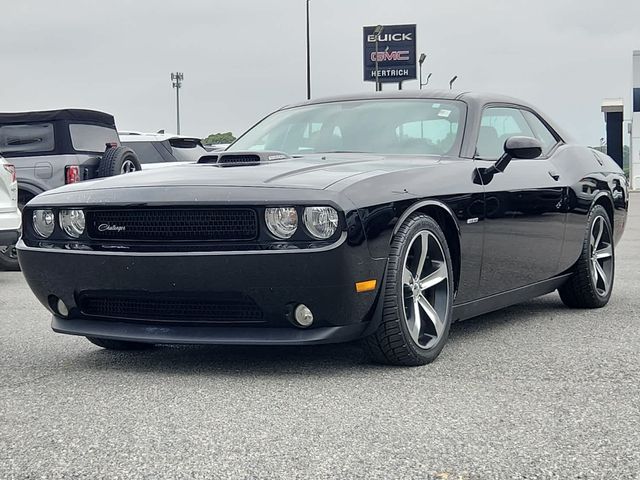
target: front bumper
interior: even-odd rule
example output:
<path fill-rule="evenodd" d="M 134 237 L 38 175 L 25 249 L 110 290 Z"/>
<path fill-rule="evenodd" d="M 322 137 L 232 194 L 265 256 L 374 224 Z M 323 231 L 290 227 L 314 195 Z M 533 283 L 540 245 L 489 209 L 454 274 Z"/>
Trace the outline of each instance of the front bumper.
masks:
<path fill-rule="evenodd" d="M 348 245 L 344 237 L 331 247 L 311 250 L 243 252 L 146 253 L 85 251 L 27 247 L 21 240 L 18 244 L 18 253 L 24 275 L 40 302 L 54 314 L 52 328 L 61 333 L 152 343 L 227 344 L 292 344 L 325 343 L 348 341 L 362 336 L 373 314 L 387 260 L 375 260 L 370 257 L 366 243 L 356 246 Z M 88 295 L 102 298 L 155 299 L 163 303 L 169 298 L 179 298 L 184 302 L 207 302 L 223 293 L 250 299 L 261 314 L 258 322 L 236 322 L 218 318 L 214 322 L 206 318 L 155 318 L 112 315 L 102 316 L 86 310 L 84 300 Z M 300 303 L 307 305 L 314 314 L 314 324 L 306 329 L 295 327 L 291 320 L 293 307 Z M 377 290 L 357 294 L 355 282 L 377 279 Z M 57 299 L 61 299 L 70 311 L 66 318 L 56 310 Z"/>

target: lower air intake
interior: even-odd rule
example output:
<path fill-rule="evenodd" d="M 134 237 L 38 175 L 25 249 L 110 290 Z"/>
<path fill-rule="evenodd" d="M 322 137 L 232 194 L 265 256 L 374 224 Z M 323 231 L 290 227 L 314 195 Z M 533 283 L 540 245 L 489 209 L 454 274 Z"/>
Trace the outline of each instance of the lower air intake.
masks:
<path fill-rule="evenodd" d="M 79 305 L 82 314 L 86 316 L 149 321 L 159 321 L 179 323 L 208 323 L 235 324 L 260 323 L 264 321 L 262 311 L 254 301 L 249 297 L 240 293 L 225 293 L 215 292 L 202 294 L 198 298 L 164 295 L 149 296 L 143 293 L 138 296 L 125 296 L 106 294 L 85 294 L 80 297 Z"/>

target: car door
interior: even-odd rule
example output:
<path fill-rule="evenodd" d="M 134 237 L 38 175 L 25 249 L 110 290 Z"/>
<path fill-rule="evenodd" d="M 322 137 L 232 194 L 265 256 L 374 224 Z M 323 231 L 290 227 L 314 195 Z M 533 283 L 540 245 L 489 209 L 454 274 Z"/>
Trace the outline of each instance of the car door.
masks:
<path fill-rule="evenodd" d="M 513 159 L 504 171 L 484 181 L 485 209 L 483 257 L 479 290 L 479 295 L 483 297 L 542 281 L 556 275 L 563 242 L 566 216 L 563 205 L 567 188 L 552 162 L 552 153 L 559 140 L 534 113 L 520 107 L 495 105 L 483 109 L 476 147 L 476 160 L 478 168 L 488 168 L 503 154 L 505 140 L 511 136 L 537 137 L 543 145 L 543 153 L 539 158 L 531 160 Z"/>

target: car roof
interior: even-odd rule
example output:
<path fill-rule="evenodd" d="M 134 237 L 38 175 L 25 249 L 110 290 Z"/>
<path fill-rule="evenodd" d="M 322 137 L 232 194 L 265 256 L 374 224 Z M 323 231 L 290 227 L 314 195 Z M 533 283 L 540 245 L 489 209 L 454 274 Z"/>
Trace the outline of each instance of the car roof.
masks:
<path fill-rule="evenodd" d="M 290 105 L 283 108 L 289 108 L 298 106 L 345 101 L 381 99 L 427 99 L 450 100 L 461 100 L 470 103 L 512 103 L 527 106 L 526 102 L 508 96 L 490 93 L 452 90 L 426 89 L 421 90 L 410 90 L 394 91 L 372 92 L 356 94 L 334 96 L 314 99 Z"/>
<path fill-rule="evenodd" d="M 15 112 L 0 113 L 0 124 L 15 124 L 39 122 L 48 122 L 56 120 L 65 120 L 81 122 L 87 122 L 101 124 L 110 127 L 115 128 L 115 120 L 113 116 L 107 113 L 93 110 L 81 109 L 73 109 L 69 109 L 49 110 L 43 111 Z"/>
<path fill-rule="evenodd" d="M 122 131 L 118 132 L 121 142 L 158 142 L 175 139 L 179 139 L 200 141 L 202 140 L 198 137 L 173 134 L 157 133 L 148 133 L 129 131 Z"/>

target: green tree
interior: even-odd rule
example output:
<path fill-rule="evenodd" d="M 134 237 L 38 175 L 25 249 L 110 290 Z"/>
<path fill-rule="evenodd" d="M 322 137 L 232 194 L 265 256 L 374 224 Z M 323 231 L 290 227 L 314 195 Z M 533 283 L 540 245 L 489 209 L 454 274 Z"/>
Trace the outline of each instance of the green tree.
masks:
<path fill-rule="evenodd" d="M 203 143 L 207 145 L 218 144 L 227 144 L 231 143 L 237 139 L 231 132 L 225 132 L 223 133 L 217 133 L 211 134 L 203 140 Z"/>

